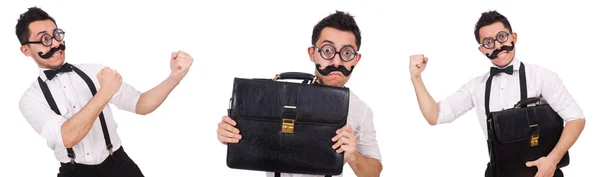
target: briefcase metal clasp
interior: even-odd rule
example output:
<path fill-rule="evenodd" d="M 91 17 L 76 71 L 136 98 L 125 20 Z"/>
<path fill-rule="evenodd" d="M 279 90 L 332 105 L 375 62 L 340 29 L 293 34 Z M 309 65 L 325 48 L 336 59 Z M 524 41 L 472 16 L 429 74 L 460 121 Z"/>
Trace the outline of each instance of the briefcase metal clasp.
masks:
<path fill-rule="evenodd" d="M 539 135 L 535 134 L 531 136 L 530 142 L 530 146 L 535 147 L 533 146 L 537 146 L 539 142 L 538 143 Z"/>
<path fill-rule="evenodd" d="M 538 145 L 539 144 L 538 140 L 539 138 L 539 134 L 536 132 L 534 132 L 531 136 L 530 142 L 530 146 L 532 146 L 533 147 Z M 535 125 L 530 125 L 530 128 L 536 127 L 539 125 L 537 124 L 533 124 Z"/>
<path fill-rule="evenodd" d="M 294 131 L 295 120 L 293 119 L 289 119 L 285 118 L 283 119 L 282 120 L 282 125 L 281 132 L 283 133 L 287 133 L 292 134 Z"/>

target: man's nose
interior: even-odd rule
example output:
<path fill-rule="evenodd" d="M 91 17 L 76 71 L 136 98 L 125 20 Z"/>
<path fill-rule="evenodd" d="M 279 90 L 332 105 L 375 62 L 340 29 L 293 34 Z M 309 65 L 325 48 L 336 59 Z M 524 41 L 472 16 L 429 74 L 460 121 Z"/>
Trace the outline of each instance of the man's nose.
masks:
<path fill-rule="evenodd" d="M 331 64 L 335 67 L 339 67 L 338 66 L 342 65 L 343 59 L 342 61 L 341 56 L 338 52 L 334 57 L 331 62 L 333 63 Z"/>
<path fill-rule="evenodd" d="M 60 45 L 61 41 L 56 40 L 53 36 L 51 39 L 52 41 L 52 45 L 49 47 L 53 48 L 56 48 Z"/>
<path fill-rule="evenodd" d="M 500 49 L 503 45 L 503 44 L 496 40 L 494 42 L 495 48 L 496 50 L 500 50 Z"/>

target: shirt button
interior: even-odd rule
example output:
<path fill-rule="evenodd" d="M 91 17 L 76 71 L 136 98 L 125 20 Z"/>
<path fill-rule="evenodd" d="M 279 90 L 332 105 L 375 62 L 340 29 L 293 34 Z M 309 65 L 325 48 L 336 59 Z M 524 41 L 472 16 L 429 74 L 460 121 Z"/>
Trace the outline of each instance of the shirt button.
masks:
<path fill-rule="evenodd" d="M 66 86 L 63 86 L 63 88 L 66 88 Z"/>
<path fill-rule="evenodd" d="M 86 155 L 89 155 L 89 153 L 86 153 Z"/>
<path fill-rule="evenodd" d="M 76 108 L 76 106 L 73 106 L 73 108 Z"/>

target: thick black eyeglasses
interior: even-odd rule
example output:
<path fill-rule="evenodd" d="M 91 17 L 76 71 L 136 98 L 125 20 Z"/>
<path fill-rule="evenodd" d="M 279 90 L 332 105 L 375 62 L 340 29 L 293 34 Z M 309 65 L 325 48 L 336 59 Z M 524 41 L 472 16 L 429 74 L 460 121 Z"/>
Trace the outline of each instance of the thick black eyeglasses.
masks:
<path fill-rule="evenodd" d="M 325 60 L 329 60 L 334 59 L 335 55 L 339 54 L 341 59 L 344 61 L 348 62 L 353 60 L 357 54 L 357 53 L 352 46 L 346 46 L 341 49 L 339 53 L 333 45 L 329 44 L 326 44 L 319 48 L 315 46 L 311 46 L 314 48 L 320 53 L 321 57 L 325 59 Z"/>
<path fill-rule="evenodd" d="M 495 46 L 495 41 L 497 41 L 502 44 L 503 43 L 507 41 L 509 37 L 510 33 L 504 31 L 500 31 L 496 36 L 496 39 L 490 38 L 492 37 L 487 37 L 483 39 L 483 43 L 479 44 L 485 48 L 489 49 L 493 49 Z"/>
<path fill-rule="evenodd" d="M 28 41 L 24 43 L 23 44 L 23 45 L 28 44 L 41 44 L 44 46 L 49 47 L 51 46 L 53 41 L 52 39 L 56 39 L 59 43 L 60 42 L 64 39 L 65 33 L 65 32 L 61 29 L 58 28 L 54 30 L 53 35 L 47 34 L 43 34 L 40 41 Z"/>

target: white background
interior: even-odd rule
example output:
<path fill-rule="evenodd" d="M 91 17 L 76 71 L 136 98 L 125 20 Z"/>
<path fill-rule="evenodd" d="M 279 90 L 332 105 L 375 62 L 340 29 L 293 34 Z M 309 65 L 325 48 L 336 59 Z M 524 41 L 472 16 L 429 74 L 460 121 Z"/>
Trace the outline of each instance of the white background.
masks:
<path fill-rule="evenodd" d="M 596 69 L 598 59 L 598 6 L 573 0 L 556 2 L 540 1 L 413 1 L 389 3 L 370 1 L 334 1 L 260 2 L 256 1 L 182 2 L 171 0 L 158 2 L 102 1 L 89 2 L 71 1 L 23 1 L 3 1 L 0 7 L 0 45 L 3 67 L 0 71 L 2 78 L 0 129 L 0 170 L 4 176 L 56 176 L 59 164 L 45 142 L 30 126 L 19 112 L 18 101 L 22 94 L 38 76 L 38 69 L 34 62 L 19 51 L 19 45 L 14 29 L 19 15 L 34 5 L 40 7 L 56 19 L 59 27 L 66 31 L 66 61 L 73 63 L 100 63 L 116 69 L 123 75 L 125 81 L 142 91 L 150 89 L 168 76 L 170 53 L 180 49 L 192 55 L 195 61 L 188 75 L 158 110 L 145 117 L 121 111 L 115 113 L 124 147 L 147 176 L 208 176 L 212 173 L 222 176 L 264 176 L 263 172 L 228 169 L 225 162 L 226 147 L 218 142 L 216 135 L 217 124 L 226 111 L 234 77 L 270 78 L 279 72 L 296 71 L 312 73 L 314 68 L 307 55 L 313 26 L 320 20 L 337 9 L 349 12 L 355 16 L 363 35 L 362 58 L 347 86 L 372 107 L 383 160 L 383 176 L 483 176 L 488 158 L 486 143 L 474 112 L 470 111 L 453 123 L 439 126 L 429 126 L 420 113 L 409 77 L 408 60 L 410 54 L 425 53 L 431 60 L 423 75 L 426 85 L 435 100 L 440 100 L 452 93 L 469 80 L 488 71 L 491 64 L 478 50 L 473 34 L 474 25 L 482 12 L 494 9 L 507 16 L 518 36 L 517 55 L 523 61 L 549 68 L 559 75 L 586 115 L 587 123 L 583 134 L 570 150 L 571 165 L 563 169 L 568 177 L 597 176 L 598 142 L 598 94 L 596 86 L 599 74 Z M 355 176 L 347 165 L 343 175 Z"/>

